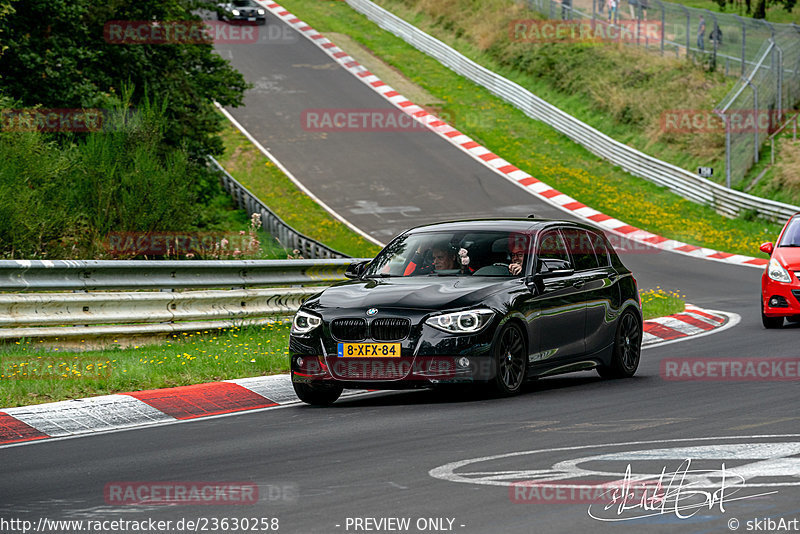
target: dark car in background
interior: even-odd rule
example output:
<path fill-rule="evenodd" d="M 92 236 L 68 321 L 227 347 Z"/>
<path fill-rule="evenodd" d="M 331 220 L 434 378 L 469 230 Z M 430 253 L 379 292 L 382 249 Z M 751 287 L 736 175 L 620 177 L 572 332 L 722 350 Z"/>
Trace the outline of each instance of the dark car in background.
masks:
<path fill-rule="evenodd" d="M 761 245 L 760 250 L 770 255 L 770 260 L 762 276 L 760 305 L 763 327 L 770 329 L 783 327 L 784 319 L 794 322 L 800 322 L 800 213 L 792 216 L 781 231 L 776 245 L 770 242 Z"/>
<path fill-rule="evenodd" d="M 217 19 L 236 22 L 254 22 L 261 25 L 266 24 L 266 11 L 262 6 L 251 0 L 231 0 L 230 2 L 218 4 Z"/>
<path fill-rule="evenodd" d="M 493 219 L 442 223 L 415 228 L 396 237 L 372 260 L 352 264 L 345 273 L 351 280 L 333 286 L 307 300 L 295 315 L 290 337 L 291 378 L 299 399 L 314 406 L 333 403 L 345 388 L 401 389 L 467 383 L 488 385 L 502 395 L 518 394 L 526 379 L 595 368 L 603 377 L 631 377 L 636 371 L 640 357 L 643 323 L 636 281 L 600 230 L 588 225 L 567 221 L 528 219 Z"/>

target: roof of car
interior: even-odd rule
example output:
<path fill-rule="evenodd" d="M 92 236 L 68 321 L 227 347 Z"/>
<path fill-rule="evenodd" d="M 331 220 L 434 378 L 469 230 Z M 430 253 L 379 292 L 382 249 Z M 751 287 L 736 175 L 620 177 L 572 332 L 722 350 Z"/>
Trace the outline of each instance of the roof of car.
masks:
<path fill-rule="evenodd" d="M 524 232 L 538 230 L 555 225 L 568 225 L 581 227 L 598 231 L 599 229 L 593 226 L 575 221 L 537 218 L 484 218 L 453 221 L 447 221 L 419 226 L 408 230 L 412 232 L 421 232 L 434 230 L 445 231 L 484 230 L 503 230 Z"/>

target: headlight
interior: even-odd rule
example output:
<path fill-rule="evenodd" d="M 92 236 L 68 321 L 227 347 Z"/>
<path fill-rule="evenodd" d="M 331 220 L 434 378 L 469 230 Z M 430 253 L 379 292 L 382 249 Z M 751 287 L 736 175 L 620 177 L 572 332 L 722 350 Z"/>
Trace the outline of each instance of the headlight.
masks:
<path fill-rule="evenodd" d="M 239 16 L 240 14 L 240 12 L 238 10 L 234 9 L 232 9 L 231 12 L 233 16 Z"/>
<path fill-rule="evenodd" d="M 265 15 L 266 13 L 267 12 L 263 9 L 258 9 L 257 11 L 259 15 Z"/>
<path fill-rule="evenodd" d="M 767 273 L 770 279 L 781 282 L 787 283 L 791 283 L 791 277 L 788 271 L 773 257 L 769 262 L 767 269 Z"/>
<path fill-rule="evenodd" d="M 453 333 L 474 333 L 479 331 L 487 325 L 494 315 L 494 311 L 487 309 L 477 309 L 459 312 L 455 312 L 431 317 L 426 320 L 426 324 L 443 331 Z"/>
<path fill-rule="evenodd" d="M 310 332 L 321 325 L 322 321 L 320 317 L 308 313 L 301 310 L 297 312 L 293 320 L 291 332 L 293 334 L 306 334 Z"/>

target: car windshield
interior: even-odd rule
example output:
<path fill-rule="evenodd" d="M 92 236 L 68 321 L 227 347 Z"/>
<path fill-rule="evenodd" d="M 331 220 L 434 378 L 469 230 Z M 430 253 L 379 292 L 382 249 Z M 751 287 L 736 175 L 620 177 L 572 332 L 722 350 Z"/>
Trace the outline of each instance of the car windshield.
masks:
<path fill-rule="evenodd" d="M 515 271 L 519 275 L 524 273 L 530 249 L 531 238 L 530 234 L 510 231 L 454 231 L 446 232 L 421 232 L 403 235 L 388 245 L 370 264 L 364 275 L 367 277 L 440 276 L 485 276 L 508 277 L 514 276 L 511 271 Z M 521 269 L 508 269 L 511 263 L 518 263 Z"/>
<path fill-rule="evenodd" d="M 800 247 L 800 217 L 794 217 L 788 224 L 779 242 L 778 247 Z"/>
<path fill-rule="evenodd" d="M 234 7 L 250 7 L 253 5 L 250 0 L 233 0 L 233 3 L 232 1 Z"/>

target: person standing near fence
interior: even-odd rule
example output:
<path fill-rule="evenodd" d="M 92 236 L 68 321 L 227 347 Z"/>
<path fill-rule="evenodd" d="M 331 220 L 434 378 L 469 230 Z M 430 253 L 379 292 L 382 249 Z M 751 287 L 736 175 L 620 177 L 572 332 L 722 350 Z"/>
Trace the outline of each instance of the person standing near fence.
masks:
<path fill-rule="evenodd" d="M 631 20 L 635 20 L 637 18 L 636 15 L 636 11 L 639 4 L 638 0 L 628 0 L 629 11 Z"/>
<path fill-rule="evenodd" d="M 609 22 L 616 23 L 617 15 L 617 0 L 608 0 L 608 18 Z"/>
<path fill-rule="evenodd" d="M 705 22 L 703 15 L 700 15 L 699 20 L 697 34 L 697 45 L 700 51 L 704 51 L 704 39 L 706 27 Z"/>
<path fill-rule="evenodd" d="M 571 19 L 572 0 L 562 0 L 562 20 L 566 20 Z"/>

